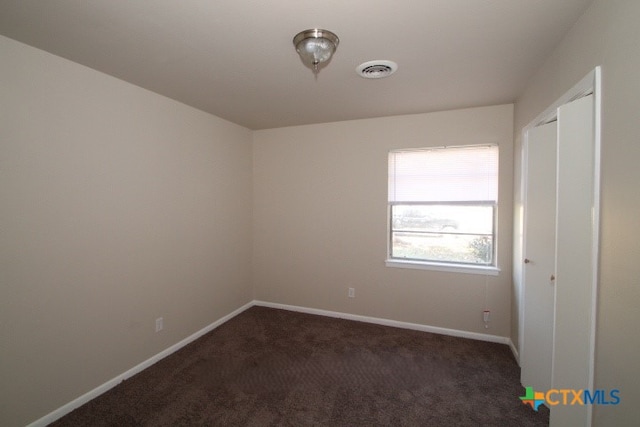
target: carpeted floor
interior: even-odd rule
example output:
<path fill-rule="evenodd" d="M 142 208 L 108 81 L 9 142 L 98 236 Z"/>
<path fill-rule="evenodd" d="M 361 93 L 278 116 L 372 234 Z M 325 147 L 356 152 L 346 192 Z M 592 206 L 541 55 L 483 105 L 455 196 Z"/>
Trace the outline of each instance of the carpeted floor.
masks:
<path fill-rule="evenodd" d="M 508 347 L 503 345 L 261 307 L 252 307 L 201 338 L 55 422 L 53 426 L 498 426 L 548 426 L 548 410 L 534 411 L 519 400 L 525 391 L 519 382 L 520 371 Z"/>

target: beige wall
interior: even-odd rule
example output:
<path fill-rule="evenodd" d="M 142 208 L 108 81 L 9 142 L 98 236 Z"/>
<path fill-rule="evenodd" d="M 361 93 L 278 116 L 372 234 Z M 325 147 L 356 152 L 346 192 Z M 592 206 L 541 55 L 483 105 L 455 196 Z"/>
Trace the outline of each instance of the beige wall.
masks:
<path fill-rule="evenodd" d="M 598 389 L 620 389 L 621 404 L 617 406 L 596 406 L 594 410 L 594 426 L 616 426 L 637 425 L 638 419 L 637 403 L 640 399 L 638 357 L 640 353 L 640 336 L 636 328 L 640 320 L 640 262 L 640 222 L 638 218 L 640 210 L 640 169 L 638 165 L 640 158 L 640 78 L 640 24 L 640 3 L 636 0 L 596 0 L 535 75 L 515 106 L 516 158 L 521 154 L 520 131 L 525 125 L 567 91 L 596 66 L 601 65 L 603 82 L 602 127 L 602 172 L 600 272 L 596 346 L 596 361 L 595 384 Z M 517 342 L 517 317 L 514 317 L 512 339 Z M 520 173 L 520 164 L 516 169 L 516 179 Z"/>
<path fill-rule="evenodd" d="M 437 113 L 342 122 L 257 131 L 254 135 L 254 285 L 256 298 L 261 300 L 480 333 L 508 336 L 510 329 L 511 246 L 512 238 L 512 172 L 513 110 L 511 104 Z M 390 149 L 480 143 L 500 143 L 499 264 L 503 271 L 497 277 L 469 274 L 391 268 L 385 266 L 387 222 L 387 154 Z M 485 304 L 485 290 L 493 321 L 489 330 L 484 329 L 482 314 Z M 347 287 L 355 287 L 356 298 L 347 298 Z"/>
<path fill-rule="evenodd" d="M 41 417 L 120 374 L 252 300 L 250 268 L 251 249 L 252 139 L 251 131 L 60 58 L 0 37 L 0 425 L 19 426 Z M 165 329 L 156 335 L 154 320 L 163 316 Z"/>

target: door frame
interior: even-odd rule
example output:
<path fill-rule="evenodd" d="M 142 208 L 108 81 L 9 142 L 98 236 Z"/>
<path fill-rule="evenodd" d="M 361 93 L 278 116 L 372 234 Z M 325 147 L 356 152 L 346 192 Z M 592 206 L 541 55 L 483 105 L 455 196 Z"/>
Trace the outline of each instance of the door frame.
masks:
<path fill-rule="evenodd" d="M 592 244 L 591 252 L 592 260 L 592 284 L 591 307 L 592 313 L 590 329 L 589 367 L 588 380 L 589 390 L 594 390 L 597 306 L 599 253 L 600 224 L 601 154 L 601 110 L 602 96 L 601 67 L 597 66 L 579 82 L 522 129 L 521 171 L 520 182 L 520 198 L 517 202 L 523 209 L 520 220 L 525 222 L 524 213 L 526 209 L 525 203 L 526 197 L 526 167 L 527 161 L 525 148 L 528 143 L 528 131 L 537 126 L 551 122 L 557 119 L 559 107 L 590 94 L 594 96 L 594 171 L 594 189 L 593 198 L 594 202 L 592 234 L 591 238 Z M 523 332 L 524 326 L 524 291 L 520 289 L 518 301 L 519 305 L 518 320 L 518 350 L 523 350 L 524 336 Z M 519 273 L 517 277 L 520 286 L 524 286 L 524 269 L 520 268 L 523 260 L 514 258 L 514 271 Z M 592 424 L 592 406 L 588 404 L 587 411 L 588 426 Z M 519 242 L 519 254 L 523 253 L 525 235 Z M 523 230 L 522 223 L 519 230 Z"/>

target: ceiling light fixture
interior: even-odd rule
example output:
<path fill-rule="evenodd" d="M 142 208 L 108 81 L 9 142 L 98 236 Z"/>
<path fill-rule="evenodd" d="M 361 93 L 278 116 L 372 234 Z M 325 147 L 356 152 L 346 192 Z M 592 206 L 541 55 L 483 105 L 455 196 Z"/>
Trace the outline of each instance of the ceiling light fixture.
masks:
<path fill-rule="evenodd" d="M 324 67 L 330 61 L 333 54 L 334 54 L 339 43 L 339 38 L 333 33 L 329 31 L 321 29 L 309 29 L 299 33 L 293 38 L 293 43 L 304 65 L 312 69 L 316 77 L 320 68 Z"/>

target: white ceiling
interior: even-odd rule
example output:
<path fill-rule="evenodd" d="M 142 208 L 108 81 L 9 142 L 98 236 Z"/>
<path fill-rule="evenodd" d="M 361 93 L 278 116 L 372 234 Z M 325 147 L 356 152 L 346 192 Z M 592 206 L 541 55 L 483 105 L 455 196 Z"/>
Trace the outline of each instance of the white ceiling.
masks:
<path fill-rule="evenodd" d="M 0 0 L 0 34 L 64 57 L 252 129 L 262 129 L 304 124 L 436 111 L 513 102 L 523 89 L 525 83 L 592 1 L 589 0 L 188 0 Z M 315 80 L 312 72 L 301 63 L 291 41 L 295 33 L 310 28 L 325 28 L 340 36 L 340 45 L 332 61 Z M 369 80 L 358 77 L 354 70 L 360 63 L 378 58 L 398 62 L 399 70 L 387 79 Z"/>

